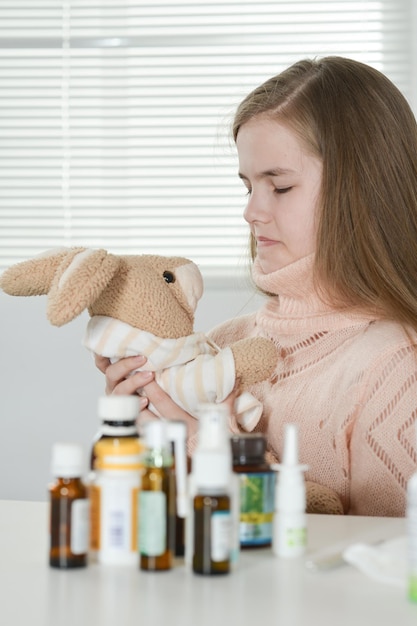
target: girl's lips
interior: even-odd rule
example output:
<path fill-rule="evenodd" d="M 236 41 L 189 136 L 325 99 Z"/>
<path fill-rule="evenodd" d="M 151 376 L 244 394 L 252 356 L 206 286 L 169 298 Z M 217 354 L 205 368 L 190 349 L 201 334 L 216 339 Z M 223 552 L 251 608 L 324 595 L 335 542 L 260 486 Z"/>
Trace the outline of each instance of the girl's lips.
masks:
<path fill-rule="evenodd" d="M 258 247 L 259 246 L 267 246 L 274 245 L 278 242 L 276 240 L 272 240 L 268 238 L 264 237 L 257 237 L 256 239 Z"/>

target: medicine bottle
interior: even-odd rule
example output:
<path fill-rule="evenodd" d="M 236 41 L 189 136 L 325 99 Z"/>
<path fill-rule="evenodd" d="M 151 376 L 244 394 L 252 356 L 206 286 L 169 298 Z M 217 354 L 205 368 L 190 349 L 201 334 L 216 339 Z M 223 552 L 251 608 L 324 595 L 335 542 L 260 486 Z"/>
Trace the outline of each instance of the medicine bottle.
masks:
<path fill-rule="evenodd" d="M 231 437 L 233 464 L 233 471 L 239 475 L 240 510 L 239 521 L 239 531 L 240 547 L 245 548 L 270 546 L 272 542 L 274 505 L 276 474 L 265 460 L 266 442 L 264 435 L 260 433 L 236 435 Z"/>
<path fill-rule="evenodd" d="M 122 396 L 118 395 L 101 396 L 98 400 L 98 416 L 101 421 L 100 427 L 93 440 L 92 445 L 90 461 L 90 469 L 94 470 L 95 452 L 94 447 L 97 442 L 104 439 L 119 438 L 139 438 L 137 423 L 140 410 L 139 398 L 135 395 Z"/>
<path fill-rule="evenodd" d="M 175 479 L 173 469 L 173 459 L 165 421 L 156 420 L 147 422 L 144 426 L 144 441 L 146 450 L 143 457 L 144 468 L 142 478 L 142 484 L 139 499 L 139 541 L 140 569 L 148 571 L 170 570 L 172 566 L 175 549 Z"/>
<path fill-rule="evenodd" d="M 188 510 L 188 496 L 187 487 L 189 468 L 189 461 L 187 457 L 186 445 L 187 435 L 187 426 L 185 422 L 181 420 L 167 420 L 167 435 L 171 446 L 171 450 L 173 457 L 173 469 L 175 477 L 175 556 L 179 557 L 183 557 L 185 553 L 185 522 Z"/>
<path fill-rule="evenodd" d="M 138 560 L 137 550 L 138 516 L 138 495 L 141 484 L 142 456 L 144 449 L 142 440 L 136 437 L 115 436 L 111 437 L 105 437 L 96 442 L 94 449 L 95 458 L 94 467 L 94 477 L 89 489 L 91 508 L 91 525 L 90 548 L 92 554 L 96 557 L 98 562 L 103 564 L 136 565 Z M 127 397 L 121 396 L 108 396 L 102 400 L 102 405 L 111 398 L 117 398 L 123 406 Z"/>
<path fill-rule="evenodd" d="M 230 570 L 232 547 L 232 522 L 230 488 L 231 465 L 228 456 L 224 454 L 222 450 L 206 449 L 198 451 L 193 457 L 193 472 L 196 494 L 193 501 L 193 524 L 194 540 L 192 566 L 193 571 L 198 574 L 209 575 L 217 575 L 228 574 Z"/>
<path fill-rule="evenodd" d="M 82 481 L 81 477 L 83 473 L 83 450 L 79 445 L 68 443 L 55 443 L 52 450 L 52 473 L 56 480 L 49 486 L 50 502 L 50 539 L 49 562 L 51 567 L 66 569 L 71 568 L 85 567 L 87 562 L 89 527 L 89 505 L 86 487 Z"/>

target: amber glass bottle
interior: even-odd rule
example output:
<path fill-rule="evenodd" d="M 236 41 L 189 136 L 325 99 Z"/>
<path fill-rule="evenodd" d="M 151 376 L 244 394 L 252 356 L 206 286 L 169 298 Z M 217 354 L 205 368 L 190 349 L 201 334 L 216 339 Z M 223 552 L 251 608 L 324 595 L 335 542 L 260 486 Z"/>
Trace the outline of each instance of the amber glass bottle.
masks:
<path fill-rule="evenodd" d="M 193 468 L 195 484 L 197 492 L 193 500 L 193 526 L 194 530 L 193 571 L 198 574 L 209 575 L 219 575 L 229 573 L 232 548 L 232 524 L 230 492 L 230 478 L 231 470 L 229 460 L 221 451 L 214 450 L 200 451 L 193 456 Z"/>
<path fill-rule="evenodd" d="M 50 500 L 50 539 L 49 562 L 51 567 L 64 569 L 85 567 L 87 562 L 89 527 L 89 511 L 87 490 L 81 479 L 83 469 L 82 448 L 75 444 L 55 444 L 52 453 L 52 472 L 55 478 L 55 482 L 49 486 Z"/>
<path fill-rule="evenodd" d="M 144 469 L 139 497 L 139 539 L 140 569 L 149 571 L 170 570 L 172 566 L 175 549 L 175 481 L 173 469 L 173 460 L 167 435 L 166 423 L 159 421 L 152 421 L 145 425 L 145 434 L 144 438 L 146 451 L 143 458 Z"/>

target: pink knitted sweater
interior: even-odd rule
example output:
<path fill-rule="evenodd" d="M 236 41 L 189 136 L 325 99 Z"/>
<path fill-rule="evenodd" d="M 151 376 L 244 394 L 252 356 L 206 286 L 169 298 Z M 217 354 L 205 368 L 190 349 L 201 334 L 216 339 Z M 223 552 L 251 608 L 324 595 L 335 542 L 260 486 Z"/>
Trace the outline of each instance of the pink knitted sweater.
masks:
<path fill-rule="evenodd" d="M 256 385 L 249 390 L 264 404 L 263 414 L 255 430 L 265 432 L 271 452 L 279 459 L 283 449 L 283 424 L 293 422 L 299 424 L 299 445 L 300 461 L 310 466 L 305 478 L 331 488 L 341 496 L 345 513 L 361 515 L 404 516 L 407 479 L 417 468 L 415 420 L 417 416 L 417 354 L 412 347 L 417 344 L 417 334 L 411 331 L 411 341 L 397 323 L 379 320 L 375 316 L 336 311 L 323 304 L 314 290 L 312 276 L 313 256 L 309 256 L 273 273 L 264 275 L 255 261 L 252 276 L 259 287 L 278 296 L 269 297 L 259 311 L 224 323 L 213 330 L 210 337 L 221 347 L 243 337 L 261 335 L 272 338 L 282 353 L 275 373 L 270 381 Z"/>

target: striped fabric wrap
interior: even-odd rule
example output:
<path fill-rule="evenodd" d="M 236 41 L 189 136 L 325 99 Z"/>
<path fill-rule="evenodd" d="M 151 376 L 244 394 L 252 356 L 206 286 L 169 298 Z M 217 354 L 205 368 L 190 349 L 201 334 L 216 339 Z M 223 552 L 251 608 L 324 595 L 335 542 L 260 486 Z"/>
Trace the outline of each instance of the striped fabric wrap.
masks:
<path fill-rule="evenodd" d="M 83 345 L 95 354 L 107 357 L 113 362 L 125 357 L 143 355 L 148 360 L 140 370 L 150 370 L 155 372 L 155 380 L 174 402 L 197 419 L 199 405 L 203 403 L 222 403 L 232 391 L 235 383 L 235 367 L 233 353 L 229 347 L 221 349 L 202 332 L 175 339 L 160 338 L 150 333 L 133 327 L 116 319 L 104 316 L 93 316 L 89 321 L 83 341 Z M 238 396 L 235 405 L 235 417 L 239 425 L 246 431 L 252 431 L 262 415 L 262 404 L 251 394 L 245 391 Z M 151 410 L 159 416 L 157 408 L 150 406 Z"/>

